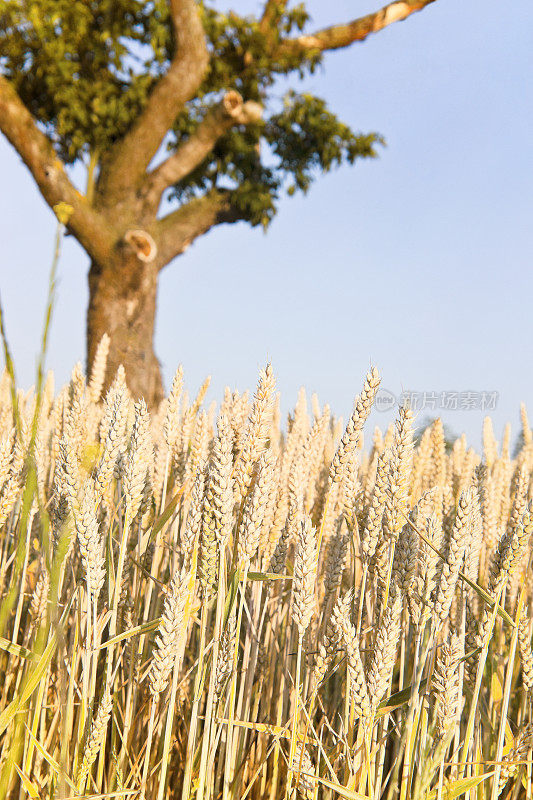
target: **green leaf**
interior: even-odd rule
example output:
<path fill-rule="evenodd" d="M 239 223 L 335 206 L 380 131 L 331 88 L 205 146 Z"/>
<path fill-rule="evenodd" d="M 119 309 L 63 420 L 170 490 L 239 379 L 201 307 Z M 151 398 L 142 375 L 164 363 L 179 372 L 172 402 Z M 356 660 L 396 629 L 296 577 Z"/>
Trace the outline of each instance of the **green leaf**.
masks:
<path fill-rule="evenodd" d="M 0 649 L 10 653 L 18 657 L 33 660 L 35 660 L 35 657 L 32 651 L 22 646 L 12 642 L 0 636 Z"/>
<path fill-rule="evenodd" d="M 460 779 L 452 782 L 448 784 L 442 793 L 442 800 L 454 800 L 464 794 L 471 789 L 476 787 L 486 780 L 494 775 L 494 771 L 483 775 Z M 428 800 L 434 800 L 437 796 L 437 790 L 433 789 L 428 795 Z"/>
<path fill-rule="evenodd" d="M 289 575 L 280 575 L 276 573 L 247 572 L 247 578 L 252 581 L 264 581 L 287 580 L 293 580 L 293 577 Z"/>
<path fill-rule="evenodd" d="M 229 579 L 225 602 L 223 621 L 225 626 L 233 608 L 236 602 L 240 577 L 238 570 L 234 570 Z"/>
<path fill-rule="evenodd" d="M 478 595 L 482 599 L 493 609 L 496 604 L 494 599 L 480 586 L 468 578 L 464 573 L 460 572 L 459 575 Z M 505 610 L 505 609 L 498 605 L 497 612 L 499 616 L 513 628 L 517 627 L 514 621 Z"/>
<path fill-rule="evenodd" d="M 39 791 L 31 781 L 27 775 L 21 770 L 19 766 L 15 763 L 14 765 L 17 772 L 26 791 L 31 798 L 39 798 Z"/>
<path fill-rule="evenodd" d="M 49 664 L 57 645 L 58 637 L 58 633 L 64 625 L 77 592 L 74 592 L 69 602 L 65 608 L 58 623 L 57 629 L 52 636 L 47 646 L 39 659 L 35 668 L 24 684 L 20 695 L 14 697 L 13 699 L 0 715 L 0 735 L 4 732 L 20 709 L 22 709 L 29 698 L 39 683 Z"/>
<path fill-rule="evenodd" d="M 300 775 L 313 779 L 336 793 L 347 800 L 370 800 L 367 795 L 364 795 L 332 781 L 320 776 L 313 775 L 303 771 L 298 771 Z"/>
<path fill-rule="evenodd" d="M 151 529 L 150 538 L 152 538 L 161 530 L 171 517 L 175 511 L 178 504 L 182 496 L 182 491 L 180 490 L 173 497 L 166 506 L 164 510 L 154 522 Z"/>
<path fill-rule="evenodd" d="M 411 684 L 404 689 L 393 694 L 383 700 L 379 703 L 376 715 L 377 718 L 389 713 L 394 710 L 409 702 L 411 694 Z M 424 678 L 420 682 L 419 692 L 424 692 L 428 680 Z"/>
<path fill-rule="evenodd" d="M 36 738 L 30 728 L 25 724 L 26 730 L 34 745 L 38 751 L 52 768 L 56 775 L 64 777 L 70 788 L 76 791 L 76 786 L 60 766 L 59 764 L 48 752 Z"/>
<path fill-rule="evenodd" d="M 103 649 L 137 635 L 148 633 L 157 628 L 161 622 L 161 616 L 155 619 L 134 627 L 115 636 L 100 644 L 97 649 Z"/>

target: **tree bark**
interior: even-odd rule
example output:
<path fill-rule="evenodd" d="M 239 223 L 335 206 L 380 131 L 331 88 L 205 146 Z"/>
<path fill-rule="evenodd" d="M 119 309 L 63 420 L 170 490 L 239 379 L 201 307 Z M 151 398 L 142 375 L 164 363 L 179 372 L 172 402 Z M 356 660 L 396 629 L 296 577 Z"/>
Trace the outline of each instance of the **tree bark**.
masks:
<path fill-rule="evenodd" d="M 245 218 L 233 190 L 219 187 L 191 199 L 162 218 L 157 215 L 164 190 L 178 183 L 203 163 L 222 135 L 234 125 L 256 124 L 261 116 L 261 106 L 230 89 L 218 105 L 209 109 L 195 131 L 161 165 L 149 172 L 150 164 L 180 112 L 197 94 L 209 66 L 210 54 L 203 27 L 201 8 L 196 0 L 169 0 L 170 15 L 176 47 L 167 72 L 155 83 L 143 108 L 124 136 L 102 154 L 95 189 L 83 197 L 69 179 L 65 167 L 56 154 L 54 144 L 37 123 L 8 79 L 0 74 L 0 128 L 23 159 L 48 205 L 53 208 L 63 201 L 73 208 L 66 226 L 93 260 L 89 274 L 89 306 L 87 316 L 87 347 L 88 373 L 100 340 L 105 332 L 111 337 L 107 376 L 109 384 L 121 363 L 125 368 L 128 385 L 135 397 L 143 396 L 153 408 L 163 397 L 161 369 L 153 348 L 158 272 L 200 236 L 220 223 L 233 223 Z M 307 35 L 283 39 L 279 24 L 287 5 L 287 0 L 266 0 L 259 27 L 266 38 L 268 56 L 275 59 L 297 56 L 308 57 L 326 50 L 345 47 L 413 14 L 436 0 L 394 0 L 375 13 Z M 286 66 L 272 63 L 272 70 L 286 71 Z M 246 67 L 252 55 L 246 52 L 244 62 Z"/>
<path fill-rule="evenodd" d="M 164 396 L 160 366 L 154 351 L 153 343 L 157 295 L 157 281 L 160 271 L 173 259 L 184 252 L 193 241 L 214 226 L 223 223 L 234 223 L 240 219 L 239 210 L 232 207 L 232 191 L 218 192 L 214 191 L 200 198 L 195 198 L 160 220 L 133 219 L 131 223 L 139 225 L 125 231 L 114 245 L 110 258 L 103 261 L 93 259 L 89 273 L 89 303 L 87 315 L 87 371 L 89 375 L 98 344 L 105 332 L 111 337 L 105 387 L 109 386 L 120 364 L 124 366 L 127 384 L 134 397 L 144 397 L 150 408 L 156 408 Z"/>
<path fill-rule="evenodd" d="M 107 223 L 106 217 L 94 209 L 87 200 L 76 189 L 69 179 L 63 164 L 56 155 L 51 141 L 37 126 L 34 119 L 22 102 L 10 82 L 0 74 L 0 129 L 19 154 L 30 171 L 44 199 L 51 208 L 62 201 L 72 206 L 72 212 L 66 227 L 76 238 L 91 257 L 104 261 L 109 258 L 112 250 L 114 236 Z"/>
<path fill-rule="evenodd" d="M 155 320 L 158 270 L 154 264 L 141 263 L 132 253 L 124 252 L 113 266 L 101 266 L 93 260 L 89 273 L 89 303 L 87 315 L 87 369 L 89 374 L 97 346 L 104 333 L 110 335 L 111 345 L 108 357 L 105 386 L 109 386 L 120 364 L 124 366 L 128 386 L 134 397 L 144 397 L 149 407 L 155 409 L 164 396 L 160 365 L 154 351 L 153 341 Z"/>
<path fill-rule="evenodd" d="M 320 52 L 347 47 L 358 41 L 364 41 L 369 35 L 379 32 L 389 25 L 406 19 L 411 15 L 422 10 L 436 0 L 393 0 L 377 12 L 371 13 L 346 23 L 331 26 L 318 31 L 313 34 L 283 40 L 275 50 L 277 56 L 303 55 L 307 52 Z"/>
<path fill-rule="evenodd" d="M 138 188 L 143 182 L 145 171 L 185 103 L 193 98 L 202 81 L 209 64 L 209 55 L 197 0 L 170 0 L 170 15 L 176 41 L 176 49 L 168 70 L 158 81 L 149 96 L 143 110 L 129 130 L 107 155 L 105 173 L 101 182 L 104 193 L 127 193 Z"/>

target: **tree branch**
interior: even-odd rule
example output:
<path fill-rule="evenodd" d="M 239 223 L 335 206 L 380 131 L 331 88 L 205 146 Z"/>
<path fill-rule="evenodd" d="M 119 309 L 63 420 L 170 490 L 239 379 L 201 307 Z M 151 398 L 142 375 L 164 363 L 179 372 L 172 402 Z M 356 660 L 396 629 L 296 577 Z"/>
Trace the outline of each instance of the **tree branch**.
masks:
<path fill-rule="evenodd" d="M 271 27 L 275 27 L 278 20 L 283 13 L 287 5 L 287 0 L 266 0 L 259 26 L 262 33 L 266 35 Z"/>
<path fill-rule="evenodd" d="M 34 119 L 21 100 L 11 83 L 4 77 L 0 75 L 0 129 L 19 154 L 35 180 L 39 189 L 47 204 L 51 207 L 62 201 L 72 206 L 73 212 L 68 222 L 67 227 L 94 260 L 103 261 L 107 260 L 113 245 L 113 233 L 107 228 L 104 218 L 96 212 L 72 184 L 67 175 L 63 164 L 55 152 L 50 140 L 37 126 Z"/>
<path fill-rule="evenodd" d="M 128 191 L 137 186 L 171 126 L 186 102 L 194 96 L 204 76 L 209 60 L 204 31 L 195 0 L 170 0 L 170 14 L 176 42 L 174 56 L 167 72 L 155 85 L 142 112 L 125 136 L 113 148 L 104 166 L 99 188 L 102 194 Z"/>
<path fill-rule="evenodd" d="M 378 11 L 344 24 L 335 25 L 318 31 L 313 34 L 285 40 L 276 48 L 276 56 L 288 56 L 303 55 L 308 52 L 315 51 L 319 52 L 346 47 L 357 41 L 362 41 L 372 34 L 380 31 L 392 23 L 404 20 L 412 14 L 421 10 L 436 0 L 396 0 Z"/>
<path fill-rule="evenodd" d="M 184 252 L 194 240 L 205 233 L 216 224 L 238 222 L 241 218 L 240 212 L 232 205 L 231 191 L 224 191 L 214 190 L 202 197 L 195 198 L 157 222 L 154 231 L 158 244 L 158 255 L 156 259 L 160 269 L 170 262 L 174 257 Z"/>
<path fill-rule="evenodd" d="M 260 104 L 252 101 L 244 103 L 240 94 L 233 89 L 224 95 L 222 101 L 208 111 L 195 133 L 158 167 L 150 173 L 147 181 L 145 199 L 149 207 L 158 207 L 161 196 L 165 189 L 181 180 L 198 167 L 211 151 L 220 137 L 236 124 L 248 124 L 261 120 L 262 108 Z"/>

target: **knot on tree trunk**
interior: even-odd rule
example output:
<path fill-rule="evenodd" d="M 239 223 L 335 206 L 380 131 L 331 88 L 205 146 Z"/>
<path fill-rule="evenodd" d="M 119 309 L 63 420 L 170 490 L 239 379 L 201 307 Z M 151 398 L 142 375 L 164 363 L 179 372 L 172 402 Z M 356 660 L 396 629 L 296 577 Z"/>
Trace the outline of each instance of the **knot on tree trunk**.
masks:
<path fill-rule="evenodd" d="M 222 104 L 226 113 L 230 116 L 234 117 L 239 114 L 243 104 L 243 99 L 239 92 L 230 89 L 224 96 L 222 100 Z"/>
<path fill-rule="evenodd" d="M 263 109 L 260 103 L 253 101 L 244 102 L 240 93 L 234 90 L 230 90 L 223 95 L 221 103 L 225 114 L 237 123 L 242 124 L 248 124 L 259 121 L 262 116 Z"/>
<path fill-rule="evenodd" d="M 152 236 L 147 231 L 137 229 L 127 231 L 124 237 L 125 242 L 133 249 L 137 258 L 144 263 L 151 263 L 155 258 L 157 254 L 157 246 Z"/>

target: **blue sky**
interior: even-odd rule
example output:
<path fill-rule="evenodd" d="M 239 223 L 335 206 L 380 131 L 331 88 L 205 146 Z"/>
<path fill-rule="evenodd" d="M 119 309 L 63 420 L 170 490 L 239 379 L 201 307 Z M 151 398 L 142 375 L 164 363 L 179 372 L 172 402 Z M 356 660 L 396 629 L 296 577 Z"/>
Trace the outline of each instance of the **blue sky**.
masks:
<path fill-rule="evenodd" d="M 381 132 L 388 142 L 379 159 L 344 168 L 318 179 L 307 196 L 284 200 L 268 233 L 242 225 L 220 227 L 199 241 L 161 274 L 156 344 L 167 386 L 178 363 L 183 363 L 188 386 L 193 392 L 207 374 L 214 376 L 210 396 L 220 398 L 224 386 L 253 387 L 259 367 L 272 358 L 285 410 L 294 402 L 301 384 L 346 417 L 370 362 L 379 366 L 384 387 L 398 397 L 402 390 L 442 393 L 491 391 L 499 394 L 493 417 L 498 437 L 507 419 L 517 433 L 519 401 L 533 401 L 533 374 L 530 366 L 533 227 L 533 162 L 531 147 L 533 65 L 531 11 L 525 0 L 516 0 L 505 12 L 496 0 L 479 3 L 438 0 L 426 10 L 345 51 L 329 54 L 323 70 L 307 81 L 306 88 L 327 99 L 330 107 L 356 130 Z M 0 271 L 0 291 L 20 383 L 28 387 L 33 379 L 55 223 L 17 155 L 0 135 L 0 227 L 4 248 Z M 48 363 L 62 383 L 76 360 L 84 358 L 87 260 L 75 241 L 65 241 Z M 352 18 L 379 7 L 375 4 L 341 0 L 328 3 L 312 0 L 309 5 L 316 26 Z M 484 411 L 442 410 L 444 421 L 477 445 Z M 242 1 L 232 4 L 236 10 L 256 11 L 259 4 Z M 391 414 L 374 413 L 373 423 L 385 425 Z"/>

